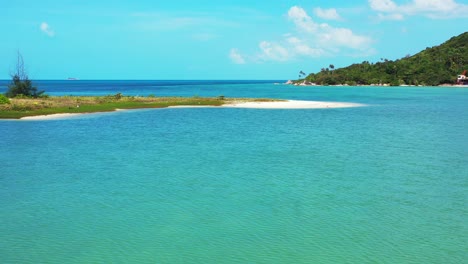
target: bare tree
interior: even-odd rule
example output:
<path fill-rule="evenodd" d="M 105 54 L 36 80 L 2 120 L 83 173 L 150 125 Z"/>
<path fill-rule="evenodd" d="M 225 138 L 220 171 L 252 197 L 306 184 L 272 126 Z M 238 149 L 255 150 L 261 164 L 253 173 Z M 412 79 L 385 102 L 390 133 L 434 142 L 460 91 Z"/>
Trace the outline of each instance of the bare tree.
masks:
<path fill-rule="evenodd" d="M 10 75 L 13 79 L 14 76 L 17 76 L 22 80 L 28 79 L 27 73 L 25 69 L 23 57 L 19 50 L 17 52 L 17 60 L 15 68 L 12 74 L 11 72 Z"/>

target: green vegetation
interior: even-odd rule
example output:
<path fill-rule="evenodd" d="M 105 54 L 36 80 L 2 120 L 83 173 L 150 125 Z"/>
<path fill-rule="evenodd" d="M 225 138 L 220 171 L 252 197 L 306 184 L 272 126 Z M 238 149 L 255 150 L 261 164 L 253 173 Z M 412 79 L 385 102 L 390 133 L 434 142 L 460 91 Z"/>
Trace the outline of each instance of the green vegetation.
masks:
<path fill-rule="evenodd" d="M 105 96 L 81 96 L 43 97 L 36 98 L 16 97 L 9 100 L 10 104 L 0 104 L 0 118 L 14 119 L 29 116 L 44 115 L 64 113 L 88 113 L 112 111 L 120 109 L 157 108 L 162 108 L 172 106 L 220 106 L 224 104 L 251 101 L 276 101 L 271 99 L 253 99 L 225 98 L 223 95 L 215 98 L 191 97 L 159 97 L 151 96 L 145 97 L 125 96 L 119 93 L 118 94 Z"/>
<path fill-rule="evenodd" d="M 399 85 L 426 85 L 433 86 L 443 84 L 454 84 L 456 80 L 456 76 L 468 68 L 468 32 L 464 33 L 451 39 L 439 46 L 428 48 L 413 56 L 408 55 L 401 59 L 394 61 L 383 59 L 376 63 L 372 63 L 365 61 L 359 64 L 354 64 L 347 67 L 334 70 L 333 63 L 328 68 L 324 68 L 318 73 L 313 73 L 304 78 L 295 82 L 301 82 L 305 81 L 323 85 L 337 85 L 341 84 L 354 85 L 371 85 L 388 84 L 396 86 Z"/>
<path fill-rule="evenodd" d="M 45 92 L 43 91 L 38 91 L 36 87 L 32 86 L 32 82 L 27 78 L 29 77 L 22 78 L 18 75 L 14 75 L 13 77 L 12 84 L 7 87 L 9 87 L 7 93 L 6 91 L 6 96 L 11 98 L 19 96 L 30 97 L 36 98 L 40 96 Z"/>
<path fill-rule="evenodd" d="M 0 105 L 4 104 L 8 104 L 10 103 L 8 98 L 6 96 L 2 94 L 0 94 Z"/>

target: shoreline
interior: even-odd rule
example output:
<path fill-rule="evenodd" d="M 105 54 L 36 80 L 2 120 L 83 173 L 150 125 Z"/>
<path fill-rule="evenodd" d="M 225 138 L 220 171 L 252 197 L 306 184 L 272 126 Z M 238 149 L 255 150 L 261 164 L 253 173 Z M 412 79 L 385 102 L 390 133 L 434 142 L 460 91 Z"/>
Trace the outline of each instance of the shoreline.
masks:
<path fill-rule="evenodd" d="M 84 115 L 89 114 L 94 114 L 92 113 L 61 113 L 57 114 L 43 115 L 30 116 L 22 117 L 16 120 L 43 120 L 62 119 L 66 119 L 72 117 Z M 8 119 L 6 120 L 10 120 L 12 119 Z"/>
<path fill-rule="evenodd" d="M 287 85 L 295 86 L 316 87 L 384 87 L 388 88 L 395 87 L 412 87 L 416 88 L 421 87 L 425 87 L 429 88 L 433 87 L 446 88 L 468 88 L 468 85 L 458 84 L 440 84 L 435 86 L 419 85 L 397 85 L 393 86 L 387 83 L 385 84 L 359 84 L 353 85 L 343 84 L 325 85 L 313 83 L 305 82 L 307 83 L 301 82 L 294 82 L 290 80 L 287 82 L 282 84 Z"/>
<path fill-rule="evenodd" d="M 236 108 L 241 108 L 264 109 L 316 109 L 339 108 L 343 108 L 360 107 L 365 106 L 364 104 L 341 102 L 312 101 L 298 100 L 285 100 L 287 101 L 267 102 L 245 102 L 229 104 L 224 105 L 221 107 Z"/>
<path fill-rule="evenodd" d="M 170 106 L 165 108 L 236 108 L 257 109 L 322 109 L 343 108 L 362 107 L 367 105 L 357 103 L 337 102 L 314 101 L 294 100 L 287 100 L 285 101 L 261 102 L 236 102 L 220 105 L 222 106 L 202 105 L 190 105 Z M 45 115 L 28 116 L 17 119 L 16 120 L 32 121 L 66 119 L 74 117 L 91 114 L 97 114 L 103 112 L 93 112 L 91 113 L 64 113 Z M 128 111 L 132 109 L 115 109 L 114 112 L 124 111 Z M 165 109 L 163 108 L 156 108 L 159 109 Z M 5 120 L 11 120 L 10 118 Z"/>

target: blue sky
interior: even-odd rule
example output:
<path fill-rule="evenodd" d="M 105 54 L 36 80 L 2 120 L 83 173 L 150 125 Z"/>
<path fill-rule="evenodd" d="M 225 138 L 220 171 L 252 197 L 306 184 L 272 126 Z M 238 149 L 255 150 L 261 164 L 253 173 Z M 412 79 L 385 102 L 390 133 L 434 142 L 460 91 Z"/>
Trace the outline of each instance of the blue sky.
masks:
<path fill-rule="evenodd" d="M 127 0 L 74 1 L 70 0 L 0 0 L 0 35 L 0 79 L 8 79 L 16 61 L 17 50 L 23 55 L 30 79 L 65 79 L 69 77 L 86 79 L 295 79 L 300 70 L 310 73 L 332 64 L 337 68 L 365 60 L 375 62 L 381 58 L 396 59 L 442 43 L 452 37 L 468 30 L 468 0 L 295 0 L 235 0 L 199 0 L 195 1 Z"/>

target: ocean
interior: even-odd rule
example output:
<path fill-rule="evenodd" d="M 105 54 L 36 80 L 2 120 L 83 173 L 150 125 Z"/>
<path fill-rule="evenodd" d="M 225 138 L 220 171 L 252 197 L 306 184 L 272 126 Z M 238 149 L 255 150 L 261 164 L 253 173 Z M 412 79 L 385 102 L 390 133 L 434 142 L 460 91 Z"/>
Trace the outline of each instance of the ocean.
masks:
<path fill-rule="evenodd" d="M 125 95 L 250 97 L 362 103 L 365 107 L 334 109 L 282 109 L 186 108 L 148 109 L 82 115 L 65 119 L 36 121 L 0 120 L 1 149 L 0 186 L 0 263 L 466 263 L 468 238 L 468 88 L 412 87 L 301 87 L 285 85 L 281 81 L 37 81 L 36 85 L 51 95 L 102 95 L 120 93 Z M 7 82 L 2 80 L 0 92 L 5 91 Z"/>

